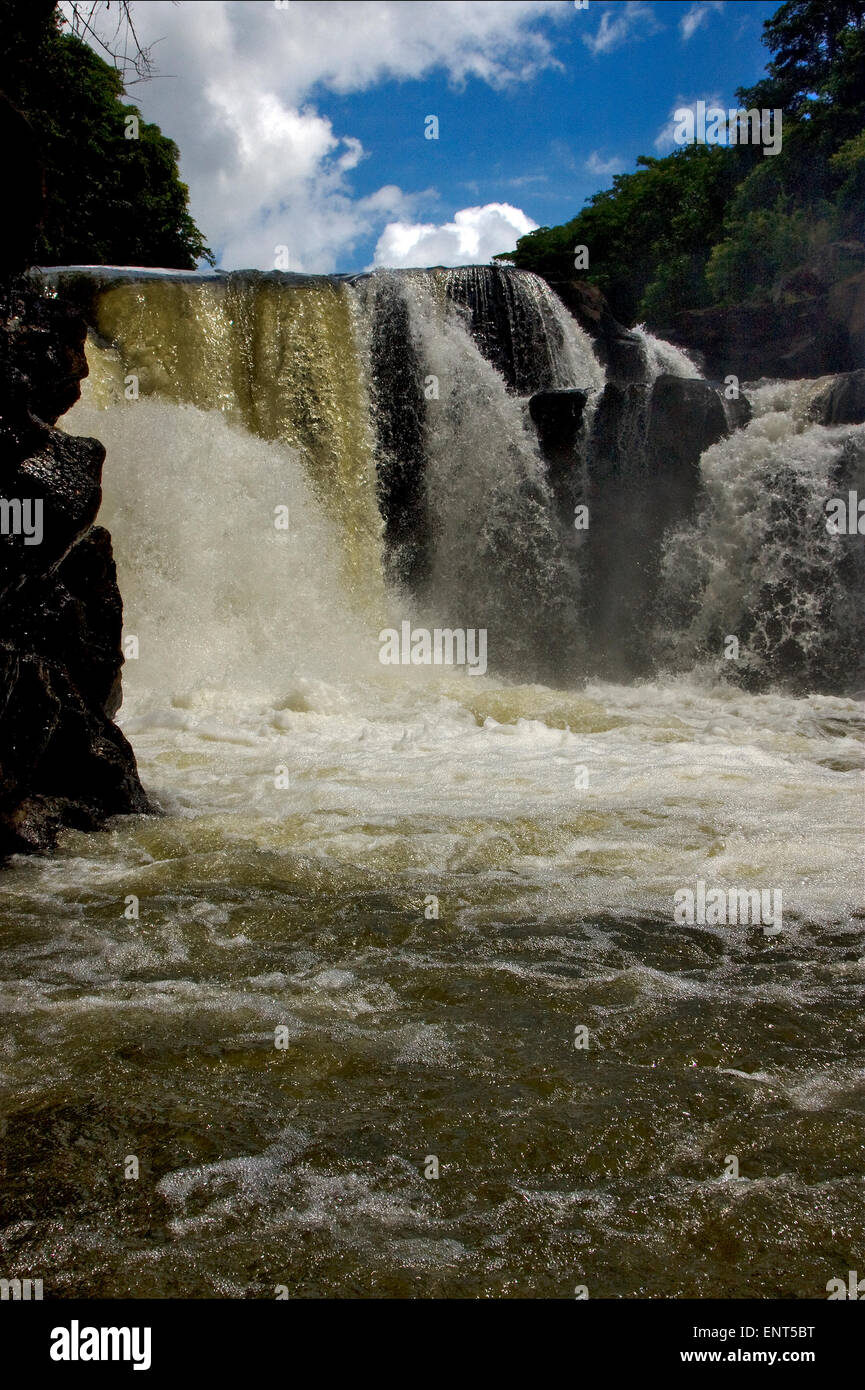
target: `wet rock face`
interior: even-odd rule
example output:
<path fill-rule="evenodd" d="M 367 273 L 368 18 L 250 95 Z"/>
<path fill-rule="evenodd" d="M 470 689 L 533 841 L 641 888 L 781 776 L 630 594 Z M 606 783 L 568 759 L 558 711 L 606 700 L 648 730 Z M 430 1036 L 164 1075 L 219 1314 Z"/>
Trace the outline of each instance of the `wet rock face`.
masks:
<path fill-rule="evenodd" d="M 660 375 L 651 387 L 607 385 L 596 415 L 589 459 L 589 499 L 591 514 L 585 560 L 590 600 L 589 624 L 602 667 L 617 677 L 631 678 L 650 669 L 652 659 L 647 640 L 649 617 L 656 597 L 663 538 L 668 527 L 679 525 L 694 512 L 701 484 L 700 459 L 705 450 L 730 432 L 725 410 L 717 390 L 703 380 Z"/>
<path fill-rule="evenodd" d="M 813 378 L 833 373 L 856 373 L 865 357 L 865 244 L 855 242 L 830 245 L 821 260 L 792 274 L 781 286 L 777 300 L 685 311 L 675 316 L 672 325 L 651 325 L 661 336 L 688 350 L 700 350 L 710 375 L 722 378 L 732 372 L 742 379 L 775 378 Z"/>
<path fill-rule="evenodd" d="M 694 512 L 701 486 L 700 459 L 703 453 L 749 416 L 750 409 L 743 396 L 729 419 L 719 389 L 704 380 L 661 374 L 652 385 L 608 381 L 589 424 L 585 419 L 586 394 L 574 391 L 544 391 L 532 397 L 529 408 L 564 527 L 573 527 L 576 507 L 584 506 L 589 512 L 577 553 L 587 630 L 596 670 L 612 678 L 630 679 L 651 670 L 650 617 L 657 593 L 663 538 L 668 528 L 680 524 Z"/>
<path fill-rule="evenodd" d="M 816 423 L 826 426 L 835 426 L 865 423 L 865 369 L 840 375 L 822 392 L 811 402 L 810 416 Z"/>
<path fill-rule="evenodd" d="M 139 781 L 132 750 L 112 719 L 120 704 L 122 607 L 108 533 L 94 524 L 101 498 L 100 484 L 104 450 L 98 440 L 73 438 L 53 428 L 55 420 L 77 399 L 80 379 L 86 374 L 83 322 L 65 306 L 22 283 L 0 286 L 0 699 L 0 854 L 50 850 L 64 825 L 94 830 L 113 814 L 150 810 Z"/>
<path fill-rule="evenodd" d="M 689 506 L 699 482 L 699 460 L 704 451 L 728 433 L 727 418 L 719 392 L 707 381 L 661 374 L 655 382 L 651 394 L 647 439 L 647 452 L 656 476 L 668 478 L 682 498 L 682 506 Z"/>
<path fill-rule="evenodd" d="M 407 305 L 389 281 L 377 289 L 370 352 L 371 387 L 375 405 L 377 498 L 385 526 L 385 570 L 390 583 L 410 593 L 421 592 L 429 572 L 431 539 L 424 470 L 426 427 L 426 404 L 422 386 L 423 372 L 412 337 Z"/>
<path fill-rule="evenodd" d="M 597 353 L 604 367 L 608 381 L 620 384 L 631 383 L 647 383 L 649 378 L 648 367 L 642 343 L 638 336 L 615 319 L 602 292 L 590 282 L 575 280 L 561 280 L 553 278 L 548 282 L 581 326 L 594 340 Z"/>
<path fill-rule="evenodd" d="M 567 467 L 572 459 L 581 431 L 584 411 L 588 400 L 588 392 L 580 389 L 549 389 L 535 393 L 529 400 L 529 414 L 536 428 L 542 452 L 549 463 Z"/>

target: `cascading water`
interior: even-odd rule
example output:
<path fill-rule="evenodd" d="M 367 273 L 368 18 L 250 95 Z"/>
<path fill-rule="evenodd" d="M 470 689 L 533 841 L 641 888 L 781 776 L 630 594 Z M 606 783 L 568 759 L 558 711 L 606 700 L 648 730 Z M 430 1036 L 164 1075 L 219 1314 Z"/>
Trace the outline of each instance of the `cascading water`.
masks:
<path fill-rule="evenodd" d="M 428 392 L 414 406 L 417 434 L 401 429 L 400 438 L 410 438 L 415 458 L 408 506 L 413 517 L 416 494 L 423 493 L 425 574 L 415 593 L 426 624 L 486 628 L 496 670 L 519 677 L 574 676 L 583 665 L 576 572 L 570 568 L 537 440 L 521 404 L 466 330 L 464 315 L 450 308 L 455 287 L 461 304 L 476 281 L 452 272 L 373 276 L 360 287 L 365 319 L 377 344 L 390 341 L 390 352 L 379 350 L 374 371 L 377 406 L 387 422 L 392 401 L 403 412 L 406 395 L 392 375 L 409 359 Z M 525 301 L 511 291 L 507 323 L 519 322 L 520 331 L 505 334 L 510 377 L 524 382 L 537 347 L 557 361 L 555 384 L 574 385 L 574 373 L 595 381 L 600 374 L 589 344 L 575 324 L 569 339 L 559 330 L 554 354 L 551 333 L 557 322 L 533 275 L 527 280 Z M 488 296 L 470 299 L 481 342 L 492 332 Z M 389 472 L 395 464 L 383 440 Z"/>
<path fill-rule="evenodd" d="M 364 588 L 377 581 L 380 520 L 371 483 L 371 431 L 352 322 L 353 301 L 344 284 L 323 278 L 245 272 L 216 277 L 168 276 L 143 280 L 118 275 L 101 283 L 92 308 L 96 338 L 90 353 L 92 381 L 87 396 L 100 405 L 126 401 L 125 379 L 132 377 L 139 398 L 192 405 L 203 411 L 215 411 L 260 439 L 279 442 L 301 452 L 311 486 L 339 528 L 348 586 Z M 68 277 L 60 276 L 61 287 L 68 287 Z"/>
<path fill-rule="evenodd" d="M 521 397 L 546 388 L 600 388 L 605 380 L 590 341 L 548 285 L 538 276 L 528 271 L 516 274 L 501 267 L 466 267 L 433 273 L 433 280 L 443 288 L 447 301 L 463 309 L 468 328 L 482 353 L 503 377 L 509 389 Z M 412 280 L 427 279 L 428 275 L 413 273 Z"/>
<path fill-rule="evenodd" d="M 200 690 L 277 694 L 303 678 L 340 680 L 363 667 L 363 645 L 358 652 L 358 626 L 384 622 L 387 612 L 375 570 L 362 585 L 348 585 L 341 532 L 320 502 L 297 450 L 283 444 L 265 442 L 227 421 L 223 413 L 143 399 L 133 405 L 99 408 L 85 402 L 76 408 L 74 427 L 84 434 L 99 431 L 117 466 L 104 479 L 102 519 L 117 537 L 116 551 L 125 609 L 125 631 L 137 637 L 141 655 L 125 667 L 126 696 L 137 697 L 140 686 L 154 695 Z M 375 647 L 368 645 L 370 663 L 375 661 Z"/>
<path fill-rule="evenodd" d="M 347 583 L 353 592 L 381 585 L 382 576 L 402 583 L 404 608 L 449 628 L 487 628 L 492 665 L 512 677 L 574 680 L 586 666 L 579 607 L 579 576 L 552 499 L 537 441 L 519 397 L 538 386 L 599 388 L 604 378 L 588 339 L 538 276 L 478 269 L 371 276 L 355 283 L 252 274 L 157 280 L 109 280 L 95 299 L 95 330 L 108 349 L 92 344 L 93 378 L 84 396 L 102 405 L 124 401 L 124 382 L 131 376 L 141 397 L 214 410 L 261 439 L 285 444 L 303 460 L 309 483 L 341 537 Z M 377 605 L 367 604 L 369 650 L 381 625 L 383 593 Z M 480 348 L 499 342 L 502 377 Z M 380 557 L 381 510 L 384 515 L 386 554 Z"/>
<path fill-rule="evenodd" d="M 691 670 L 699 660 L 713 660 L 722 670 L 726 636 L 735 636 L 739 644 L 735 667 L 738 676 L 757 687 L 779 677 L 797 689 L 865 687 L 865 654 L 859 597 L 865 590 L 865 560 L 859 534 L 834 533 L 827 524 L 826 503 L 833 498 L 847 499 L 851 490 L 865 496 L 865 431 L 857 426 L 828 429 L 804 422 L 793 410 L 767 410 L 739 432 L 708 450 L 701 461 L 704 494 L 699 519 L 667 537 L 660 599 L 661 619 L 654 641 L 680 669 Z"/>
<path fill-rule="evenodd" d="M 112 532 L 133 655 L 125 665 L 122 722 L 163 816 L 118 819 L 104 835 L 68 834 L 53 861 L 16 860 L 4 875 L 8 927 L 0 957 L 8 1023 L 0 1087 L 8 1186 L 4 1275 L 46 1275 L 46 1296 L 298 1296 L 569 1296 L 580 1282 L 596 1297 L 824 1296 L 826 1279 L 854 1265 L 861 1226 L 861 1057 L 852 1043 L 861 1007 L 861 708 L 848 694 L 852 666 L 820 667 L 820 693 L 784 691 L 745 629 L 771 643 L 767 612 L 831 626 L 844 650 L 857 559 L 850 539 L 814 533 L 821 492 L 853 471 L 862 429 L 823 430 L 758 391 L 754 422 L 692 459 L 665 402 L 692 414 L 720 409 L 710 386 L 664 364 L 654 383 L 604 390 L 590 345 L 544 286 L 517 271 L 463 270 L 378 274 L 351 281 L 279 276 L 53 275 L 89 309 L 91 380 L 62 425 L 106 442 L 103 519 Z M 652 580 L 659 660 L 678 672 L 615 685 L 592 675 L 617 614 L 615 584 L 627 572 L 619 609 Z M 490 671 L 379 662 L 379 631 L 402 624 L 490 628 Z M 699 882 L 783 892 L 783 932 L 674 922 L 674 893 Z M 547 388 L 550 416 L 586 476 L 572 493 L 540 449 L 525 394 Z M 650 499 L 666 529 L 642 572 L 621 567 Z M 743 690 L 714 647 L 737 627 L 764 693 Z M 820 615 L 806 607 L 801 555 L 831 603 Z M 573 498 L 590 502 L 587 544 L 574 546 Z M 597 522 L 617 563 L 590 549 Z M 125 1156 L 139 1157 L 141 1181 L 123 1181 Z M 740 1180 L 723 1181 L 727 1154 L 739 1154 Z M 430 1154 L 441 1162 L 441 1181 L 423 1177 Z"/>
<path fill-rule="evenodd" d="M 675 345 L 658 338 L 650 332 L 641 323 L 632 330 L 642 345 L 649 381 L 654 381 L 661 373 L 686 378 L 699 378 L 701 374 L 698 368 L 686 352 Z"/>

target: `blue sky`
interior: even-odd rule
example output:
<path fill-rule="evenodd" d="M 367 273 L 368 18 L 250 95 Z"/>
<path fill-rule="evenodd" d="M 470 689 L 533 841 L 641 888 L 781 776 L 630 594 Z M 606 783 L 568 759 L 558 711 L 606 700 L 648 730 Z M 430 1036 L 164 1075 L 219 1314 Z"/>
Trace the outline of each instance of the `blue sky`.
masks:
<path fill-rule="evenodd" d="M 758 80 L 770 55 L 761 42 L 762 23 L 778 6 L 756 0 L 613 0 L 577 10 L 571 0 L 295 0 L 281 8 L 265 0 L 185 0 L 180 5 L 138 0 L 134 13 L 145 42 L 153 43 L 158 76 L 131 89 L 131 98 L 179 144 L 194 215 L 225 268 L 274 266 L 277 246 L 294 271 L 351 271 L 377 264 L 469 263 L 510 248 L 520 230 L 567 220 L 618 171 L 632 170 L 638 154 L 666 154 L 675 147 L 663 134 L 674 108 L 703 99 L 733 106 L 735 88 Z M 439 118 L 439 140 L 424 139 L 424 120 L 431 113 Z"/>
<path fill-rule="evenodd" d="M 730 0 L 718 11 L 711 11 L 687 42 L 681 34 L 681 21 L 695 7 L 687 0 L 660 0 L 652 6 L 659 28 L 610 51 L 592 54 L 583 41 L 585 33 L 595 34 L 601 14 L 620 7 L 600 4 L 568 17 L 568 23 L 541 18 L 537 27 L 548 34 L 558 66 L 541 72 L 530 81 L 499 92 L 473 77 L 457 90 L 442 72 L 420 82 L 387 82 L 367 93 L 340 99 L 322 92 L 319 99 L 337 127 L 351 129 L 371 153 L 353 177 L 359 193 L 370 192 L 382 182 L 394 182 L 406 188 L 430 186 L 439 195 L 423 201 L 422 220 L 436 221 L 467 204 L 514 203 L 539 225 L 555 225 L 573 216 L 591 194 L 610 186 L 610 173 L 632 171 L 638 156 L 669 154 L 674 145 L 655 146 L 674 106 L 717 95 L 721 105 L 735 105 L 735 88 L 753 84 L 762 75 L 768 53 L 761 41 L 762 24 L 779 6 L 750 0 Z M 427 113 L 440 116 L 439 141 L 417 139 Z M 368 260 L 373 247 L 367 242 L 360 254 Z"/>

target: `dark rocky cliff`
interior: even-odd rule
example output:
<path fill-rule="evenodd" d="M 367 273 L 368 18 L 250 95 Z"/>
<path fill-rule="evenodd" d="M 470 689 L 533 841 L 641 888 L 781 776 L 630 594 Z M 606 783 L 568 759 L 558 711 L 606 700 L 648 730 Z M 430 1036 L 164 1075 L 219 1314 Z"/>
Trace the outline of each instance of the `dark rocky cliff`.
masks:
<path fill-rule="evenodd" d="M 862 369 L 865 356 L 865 244 L 853 241 L 829 244 L 813 262 L 788 275 L 771 298 L 758 302 L 694 310 L 679 314 L 670 325 L 650 325 L 661 336 L 702 357 L 708 375 L 723 377 L 732 372 L 743 380 L 812 378 Z"/>
<path fill-rule="evenodd" d="M 12 853 L 50 850 L 63 826 L 95 829 L 113 814 L 149 811 L 130 746 L 112 720 L 120 704 L 122 608 L 108 532 L 94 524 L 101 499 L 101 473 L 105 450 L 97 440 L 70 437 L 52 426 L 75 401 L 87 369 L 84 353 L 85 324 L 72 310 L 19 279 L 0 284 L 0 586 L 0 859 Z"/>

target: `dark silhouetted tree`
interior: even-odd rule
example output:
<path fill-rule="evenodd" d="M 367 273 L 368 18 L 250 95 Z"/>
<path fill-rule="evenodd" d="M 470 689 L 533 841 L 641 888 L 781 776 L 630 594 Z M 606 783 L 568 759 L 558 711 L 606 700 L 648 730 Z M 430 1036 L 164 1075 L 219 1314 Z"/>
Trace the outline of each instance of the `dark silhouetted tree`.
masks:
<path fill-rule="evenodd" d="M 66 32 L 59 11 L 42 0 L 6 0 L 0 39 L 0 88 L 30 123 L 43 176 L 44 202 L 32 259 L 41 264 L 97 263 L 192 268 L 201 260 L 214 260 L 188 210 L 188 189 L 178 175 L 178 147 L 153 124 L 144 121 L 136 107 L 126 103 L 121 71 L 101 58 L 75 34 Z M 147 57 L 138 48 L 134 63 L 138 71 Z"/>

